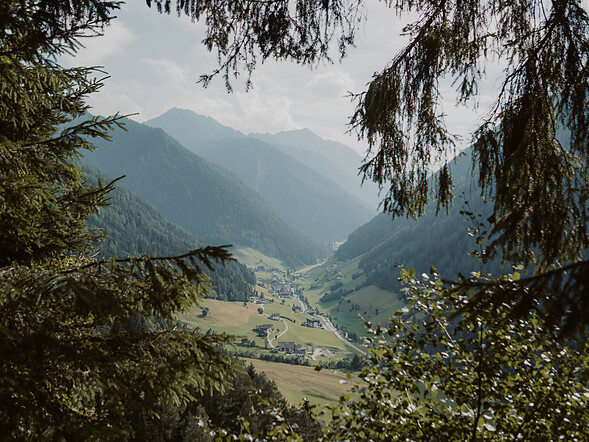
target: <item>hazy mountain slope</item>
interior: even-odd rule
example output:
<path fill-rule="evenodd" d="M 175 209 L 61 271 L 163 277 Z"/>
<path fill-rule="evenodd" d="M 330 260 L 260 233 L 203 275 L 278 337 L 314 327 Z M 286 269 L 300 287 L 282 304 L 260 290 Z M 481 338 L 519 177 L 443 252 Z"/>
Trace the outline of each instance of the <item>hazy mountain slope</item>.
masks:
<path fill-rule="evenodd" d="M 323 242 L 344 241 L 348 234 L 370 219 L 372 215 L 359 200 L 347 193 L 331 181 L 283 153 L 256 139 L 245 138 L 237 140 L 226 140 L 215 142 L 208 151 L 203 154 L 207 159 L 232 171 L 243 181 L 258 192 L 282 217 L 316 240 Z"/>
<path fill-rule="evenodd" d="M 463 154 L 457 162 L 450 165 L 455 183 L 455 201 L 447 216 L 444 209 L 437 217 L 435 203 L 427 206 L 427 215 L 417 220 L 401 218 L 393 220 L 387 213 L 379 215 L 349 235 L 348 241 L 339 248 L 331 259 L 319 267 L 314 267 L 308 278 L 309 289 L 304 294 L 317 302 L 340 326 L 351 332 L 364 333 L 363 323 L 358 320 L 358 314 L 371 321 L 383 323 L 405 302 L 397 279 L 399 275 L 399 264 L 407 268 L 414 267 L 418 274 L 429 271 L 433 265 L 445 279 L 455 279 L 459 272 L 465 274 L 480 269 L 480 263 L 467 255 L 477 249 L 474 239 L 468 235 L 467 228 L 474 225 L 459 212 L 463 209 L 482 214 L 481 222 L 493 211 L 480 197 L 480 192 L 470 176 L 471 157 Z M 483 270 L 497 274 L 501 269 L 497 260 L 485 265 Z"/>
<path fill-rule="evenodd" d="M 101 257 L 120 257 L 148 255 L 155 256 L 173 256 L 206 245 L 192 234 L 162 217 L 155 208 L 138 197 L 118 183 L 116 189 L 109 194 L 110 205 L 102 208 L 99 213 L 91 217 L 88 221 L 89 230 L 101 229 L 110 236 L 96 245 Z M 203 266 L 203 270 L 208 274 L 214 287 L 218 298 L 233 301 L 247 301 L 256 282 L 255 275 L 247 267 L 235 261 L 230 261 L 225 265 L 215 264 L 213 273 Z M 81 164 L 90 183 L 96 183 L 99 177 L 105 183 L 111 180 L 106 174 L 87 164 Z"/>
<path fill-rule="evenodd" d="M 209 118 L 200 116 L 189 111 L 172 109 L 161 116 L 147 122 L 151 126 L 160 128 L 181 142 L 186 148 L 219 165 L 233 172 L 244 182 L 259 193 L 279 215 L 311 237 L 325 243 L 345 240 L 348 234 L 363 223 L 369 220 L 373 213 L 361 200 L 347 192 L 331 180 L 293 158 L 289 155 L 257 139 L 245 137 Z"/>
<path fill-rule="evenodd" d="M 202 155 L 201 147 L 206 147 L 202 141 L 216 140 L 228 138 L 241 138 L 246 137 L 242 133 L 229 127 L 222 125 L 212 118 L 200 115 L 188 110 L 173 108 L 163 114 L 153 119 L 143 122 L 148 126 L 160 128 L 176 139 L 185 147 L 195 153 Z"/>
<path fill-rule="evenodd" d="M 297 130 L 280 132 L 276 134 L 249 134 L 249 136 L 257 138 L 277 148 L 333 181 L 349 193 L 360 199 L 369 208 L 375 212 L 380 201 L 377 186 L 371 182 L 362 183 L 361 177 L 357 174 L 363 158 L 352 149 L 340 143 L 322 139 L 307 129 Z"/>
<path fill-rule="evenodd" d="M 126 125 L 127 131 L 114 130 L 112 142 L 96 141 L 98 149 L 86 155 L 86 161 L 113 176 L 127 175 L 122 183 L 141 198 L 150 203 L 164 216 L 211 244 L 244 244 L 260 250 L 266 254 L 280 258 L 292 265 L 312 262 L 323 253 L 319 245 L 280 218 L 254 191 L 246 186 L 233 174 L 205 160 L 184 148 L 174 139 L 161 130 L 127 120 Z"/>

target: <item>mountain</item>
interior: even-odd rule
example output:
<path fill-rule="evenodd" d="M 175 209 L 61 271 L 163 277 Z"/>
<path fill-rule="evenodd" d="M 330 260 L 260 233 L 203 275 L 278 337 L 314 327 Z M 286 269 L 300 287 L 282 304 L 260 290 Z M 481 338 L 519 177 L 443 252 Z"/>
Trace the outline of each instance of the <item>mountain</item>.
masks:
<path fill-rule="evenodd" d="M 426 215 L 418 220 L 399 218 L 393 220 L 389 214 L 380 214 L 350 234 L 347 241 L 339 247 L 334 256 L 320 266 L 313 267 L 306 275 L 309 287 L 305 291 L 305 296 L 315 301 L 323 311 L 328 313 L 342 330 L 359 334 L 365 333 L 364 323 L 358 320 L 358 315 L 375 323 L 386 323 L 394 312 L 405 305 L 401 285 L 397 280 L 401 265 L 407 268 L 413 267 L 418 275 L 429 271 L 433 265 L 444 279 L 457 279 L 459 273 L 467 275 L 471 272 L 481 270 L 480 263 L 468 255 L 478 249 L 474 238 L 469 235 L 467 229 L 476 226 L 462 211 L 472 212 L 478 222 L 486 223 L 486 219 L 492 212 L 492 206 L 485 203 L 481 197 L 479 188 L 471 177 L 471 156 L 466 152 L 449 165 L 455 185 L 454 191 L 455 197 L 454 206 L 449 208 L 447 215 L 444 208 L 437 217 L 435 201 L 427 206 Z M 484 265 L 482 271 L 499 274 L 502 270 L 498 259 Z"/>
<path fill-rule="evenodd" d="M 152 128 L 130 120 L 125 120 L 126 131 L 117 129 L 112 132 L 112 142 L 96 140 L 97 149 L 86 154 L 85 161 L 114 177 L 126 175 L 123 184 L 134 193 L 151 204 L 165 217 L 211 244 L 241 244 L 257 249 L 268 255 L 280 258 L 291 266 L 313 262 L 326 252 L 318 244 L 286 222 L 270 209 L 257 193 L 242 183 L 234 174 L 205 160 L 181 146 L 178 142 L 160 129 Z"/>
<path fill-rule="evenodd" d="M 178 140 L 188 149 L 233 172 L 245 183 L 252 188 L 282 217 L 319 242 L 328 243 L 345 240 L 348 234 L 371 218 L 374 212 L 363 202 L 343 189 L 331 180 L 279 150 L 257 139 L 241 135 L 209 118 L 178 109 L 172 109 L 161 116 L 147 122 L 148 125 L 161 128 Z M 227 137 L 214 140 L 213 135 Z"/>
<path fill-rule="evenodd" d="M 244 182 L 258 192 L 261 197 L 282 217 L 316 240 L 325 243 L 331 243 L 345 240 L 350 232 L 369 220 L 372 214 L 356 199 L 332 182 L 289 156 L 256 139 L 250 138 L 236 139 L 228 139 L 215 142 L 207 152 L 202 155 L 209 160 L 233 172 Z"/>
<path fill-rule="evenodd" d="M 286 153 L 337 184 L 349 193 L 362 201 L 368 207 L 375 212 L 380 202 L 378 195 L 378 186 L 369 180 L 362 185 L 362 180 L 358 173 L 363 158 L 352 149 L 340 143 L 322 139 L 307 129 L 281 132 L 274 134 L 266 134 L 252 133 L 248 135 L 259 139 Z"/>
<path fill-rule="evenodd" d="M 198 148 L 203 145 L 203 142 L 228 138 L 243 138 L 246 136 L 238 131 L 219 123 L 213 118 L 197 114 L 188 110 L 176 108 L 172 108 L 163 114 L 153 119 L 147 121 L 142 124 L 150 126 L 160 128 L 176 139 L 185 147 L 193 152 L 202 156 L 202 152 Z"/>
<path fill-rule="evenodd" d="M 171 256 L 181 254 L 205 245 L 193 235 L 162 217 L 154 207 L 145 202 L 117 182 L 115 189 L 109 195 L 109 206 L 102 207 L 98 214 L 92 216 L 87 223 L 90 230 L 102 229 L 109 236 L 96 245 L 100 257 L 123 257 L 148 255 L 153 256 Z M 214 263 L 212 272 L 203 266 L 203 271 L 209 275 L 217 299 L 232 301 L 247 301 L 256 282 L 255 274 L 245 266 L 235 261 L 230 261 L 225 265 Z M 80 164 L 88 180 L 94 185 L 100 178 L 104 184 L 110 182 L 112 178 L 88 164 Z"/>
<path fill-rule="evenodd" d="M 418 273 L 429 272 L 431 266 L 435 266 L 440 274 L 449 279 L 456 278 L 459 273 L 467 274 L 480 269 L 480 262 L 469 257 L 469 253 L 477 249 L 475 242 L 466 230 L 474 226 L 473 222 L 459 212 L 466 211 L 481 215 L 478 220 L 485 223 L 493 208 L 484 202 L 480 195 L 480 191 L 471 178 L 470 172 L 471 158 L 468 151 L 449 166 L 455 183 L 454 193 L 455 197 L 454 206 L 450 207 L 447 215 L 443 209 L 437 217 L 435 201 L 426 207 L 426 215 L 418 220 L 399 218 L 394 220 L 387 214 L 381 214 L 348 236 L 348 240 L 335 253 L 335 259 L 345 261 L 361 256 L 358 267 L 367 274 L 367 283 L 395 291 L 399 289 L 397 281 L 398 272 L 397 266 L 414 267 Z M 495 273 L 500 271 L 498 260 L 485 264 L 485 270 Z"/>

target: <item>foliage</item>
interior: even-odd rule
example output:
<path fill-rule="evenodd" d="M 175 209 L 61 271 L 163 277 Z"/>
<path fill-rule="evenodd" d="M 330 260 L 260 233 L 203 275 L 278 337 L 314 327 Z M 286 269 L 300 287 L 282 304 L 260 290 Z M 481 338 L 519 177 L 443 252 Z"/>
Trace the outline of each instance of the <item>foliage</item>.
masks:
<path fill-rule="evenodd" d="M 92 68 L 64 69 L 53 60 L 56 55 L 77 50 L 80 37 L 101 34 L 119 3 L 102 0 L 7 0 L 0 3 L 0 223 L 0 432 L 4 438 L 19 440 L 106 440 L 133 432 L 125 412 L 126 401 L 135 400 L 149 412 L 158 402 L 185 403 L 194 392 L 223 387 L 232 368 L 231 358 L 217 348 L 228 340 L 222 336 L 204 336 L 171 326 L 174 314 L 199 300 L 208 291 L 208 279 L 201 269 L 231 258 L 223 247 L 201 247 L 180 256 L 168 256 L 96 260 L 84 257 L 99 234 L 86 230 L 86 220 L 102 206 L 113 184 L 90 186 L 75 162 L 81 149 L 92 149 L 91 137 L 107 138 L 106 130 L 120 124 L 120 116 L 76 120 L 87 112 L 86 97 L 102 87 Z M 161 327 L 137 330 L 132 325 L 148 318 Z"/>
<path fill-rule="evenodd" d="M 224 249 L 209 248 L 192 251 L 183 257 L 165 258 L 135 258 L 89 262 L 72 259 L 29 267 L 17 266 L 3 268 L 1 281 L 2 355 L 2 433 L 17 438 L 41 436 L 54 439 L 69 439 L 83 433 L 90 438 L 109 438 L 123 431 L 130 431 L 124 412 L 124 403 L 131 396 L 149 409 L 151 404 L 166 401 L 180 403 L 191 397 L 185 386 L 190 386 L 198 390 L 222 387 L 231 367 L 230 358 L 217 350 L 217 345 L 227 340 L 222 336 L 203 336 L 186 330 L 168 329 L 151 332 L 125 332 L 125 325 L 132 317 L 150 315 L 171 321 L 175 312 L 196 302 L 206 291 L 206 277 L 198 267 L 198 260 L 210 265 L 212 259 L 227 259 Z"/>
<path fill-rule="evenodd" d="M 273 381 L 269 380 L 264 373 L 257 372 L 251 364 L 246 368 L 242 362 L 238 371 L 225 392 L 205 392 L 195 395 L 194 399 L 182 406 L 168 404 L 159 407 L 157 415 L 146 413 L 143 407 L 134 407 L 132 411 L 136 434 L 131 440 L 146 441 L 169 440 L 192 440 L 213 441 L 213 434 L 238 434 L 241 425 L 247 425 L 250 430 L 266 434 L 272 431 L 274 418 L 266 412 L 271 409 L 280 414 L 288 425 L 295 426 L 302 436 L 309 440 L 315 439 L 319 431 L 318 423 L 302 410 L 288 406 Z"/>
<path fill-rule="evenodd" d="M 445 1 L 437 3 L 402 1 L 393 3 L 399 13 L 411 10 L 420 13 L 419 19 L 405 28 L 411 39 L 384 70 L 375 75 L 366 93 L 358 95 L 358 106 L 351 122 L 371 144 L 362 172 L 390 190 L 384 200 L 384 209 L 396 215 L 420 216 L 429 199 L 428 172 L 437 161 L 447 163 L 453 151 L 454 139 L 445 125 L 440 88 L 442 78 L 449 76 L 457 87 L 458 103 L 466 104 L 477 99 L 479 84 L 490 56 L 506 65 L 501 89 L 491 109 L 473 135 L 473 169 L 477 170 L 482 194 L 493 201 L 488 237 L 491 241 L 486 257 L 499 254 L 502 261 L 534 265 L 538 276 L 534 300 L 554 298 L 552 305 L 567 305 L 580 299 L 578 290 L 585 286 L 580 273 L 557 270 L 559 280 L 568 287 L 576 287 L 573 297 L 558 284 L 544 286 L 540 283 L 552 279 L 540 272 L 559 268 L 562 262 L 578 262 L 589 245 L 587 191 L 589 108 L 589 72 L 586 67 L 589 57 L 589 16 L 581 1 L 569 0 L 549 2 L 483 2 L 474 0 L 460 3 Z M 438 209 L 451 201 L 452 177 L 445 165 L 439 173 L 435 191 Z M 586 321 L 579 316 L 566 316 L 565 331 L 585 331 Z M 491 298 L 500 295 L 486 292 Z M 519 308 L 523 318 L 527 311 Z"/>
<path fill-rule="evenodd" d="M 380 72 L 375 73 L 366 91 L 355 95 L 357 106 L 349 125 L 370 143 L 361 171 L 365 177 L 388 189 L 382 208 L 394 216 L 421 217 L 432 193 L 438 211 L 452 203 L 453 178 L 447 164 L 454 157 L 457 137 L 446 127 L 442 92 L 445 80 L 456 86 L 457 104 L 478 106 L 479 84 L 489 63 L 505 66 L 500 92 L 472 136 L 473 168 L 477 170 L 482 195 L 493 202 L 488 257 L 499 256 L 501 261 L 524 264 L 540 272 L 556 268 L 563 263 L 580 261 L 589 244 L 588 172 L 589 96 L 589 14 L 581 0 L 535 1 L 440 1 L 386 0 L 385 4 L 400 15 L 411 13 L 419 18 L 403 27 L 410 40 Z M 355 32 L 364 17 L 363 1 L 323 1 L 317 0 L 212 2 L 153 0 L 159 11 L 169 12 L 175 2 L 178 13 L 206 23 L 206 35 L 203 42 L 210 50 L 217 49 L 220 68 L 211 75 L 203 77 L 205 84 L 217 73 L 223 72 L 228 89 L 230 76 L 244 70 L 250 75 L 258 57 L 294 61 L 308 64 L 328 59 L 332 35 L 336 35 L 341 55 L 354 40 Z M 428 182 L 432 169 L 443 163 L 433 186 Z M 571 278 L 569 285 L 577 285 L 576 274 L 562 272 L 563 278 Z M 549 295 L 557 299 L 567 296 L 565 292 L 557 291 Z M 579 329 L 578 325 L 571 324 L 569 329 Z"/>
<path fill-rule="evenodd" d="M 330 46 L 335 39 L 340 56 L 344 56 L 349 45 L 353 43 L 356 28 L 362 16 L 361 0 L 327 2 L 322 0 L 296 0 L 292 6 L 289 1 L 266 1 L 248 0 L 205 2 L 194 0 L 147 0 L 148 6 L 155 5 L 158 11 L 170 13 L 174 8 L 178 15 L 187 15 L 194 21 L 202 21 L 208 25 L 206 35 L 202 42 L 209 51 L 216 50 L 219 62 L 219 68 L 209 75 L 200 76 L 202 81 L 206 86 L 215 75 L 222 74 L 228 89 L 231 89 L 231 77 L 237 77 L 243 69 L 249 74 L 245 84 L 249 88 L 251 84 L 249 76 L 255 68 L 259 60 L 263 61 L 270 58 L 290 60 L 301 64 L 312 65 L 321 59 L 330 59 Z"/>
<path fill-rule="evenodd" d="M 163 218 L 153 207 L 141 200 L 118 183 L 116 190 L 110 191 L 108 196 L 110 205 L 101 208 L 100 212 L 90 217 L 87 223 L 89 231 L 100 229 L 109 234 L 96 247 L 101 257 L 120 257 L 150 255 L 175 255 L 188 250 L 204 246 L 204 243 L 185 230 Z M 256 282 L 255 274 L 245 266 L 236 261 L 232 260 L 222 264 L 212 263 L 213 271 L 205 267 L 203 271 L 207 274 L 214 289 L 210 294 L 231 301 L 248 301 L 252 291 L 252 287 Z M 104 182 L 111 179 L 91 166 L 83 163 L 82 167 L 89 182 L 95 184 L 100 177 Z"/>
<path fill-rule="evenodd" d="M 403 270 L 403 279 L 407 283 L 412 306 L 398 311 L 388 328 L 377 327 L 372 329 L 374 346 L 362 374 L 367 386 L 359 388 L 360 399 L 353 401 L 343 397 L 340 407 L 333 407 L 333 421 L 326 430 L 323 440 L 418 440 L 434 438 L 438 440 L 503 440 L 507 439 L 538 440 L 583 440 L 589 432 L 589 421 L 586 410 L 589 400 L 589 361 L 587 343 L 562 342 L 557 339 L 558 327 L 551 326 L 535 313 L 526 319 L 507 320 L 518 297 L 513 296 L 503 304 L 479 308 L 476 314 L 465 312 L 459 316 L 455 315 L 473 294 L 462 287 L 445 286 L 435 272 L 417 279 L 413 270 Z M 519 276 L 515 273 L 495 280 L 488 275 L 476 275 L 469 279 L 472 283 L 513 284 Z"/>
<path fill-rule="evenodd" d="M 381 214 L 351 234 L 346 242 L 334 253 L 337 260 L 347 260 L 362 255 L 358 266 L 366 275 L 367 283 L 401 294 L 402 286 L 398 280 L 399 266 L 414 267 L 419 274 L 435 266 L 441 274 L 448 278 L 456 279 L 459 273 L 466 274 L 477 270 L 480 264 L 469 256 L 473 250 L 472 238 L 464 234 L 465 230 L 473 226 L 474 219 L 465 219 L 465 211 L 480 215 L 479 222 L 486 219 L 491 213 L 491 208 L 478 194 L 478 190 L 470 181 L 470 150 L 468 150 L 449 166 L 455 181 L 455 191 L 461 195 L 454 207 L 449 208 L 446 216 L 436 216 L 435 202 L 431 202 L 426 208 L 426 212 L 418 221 L 411 219 L 397 219 L 392 223 L 388 214 Z M 484 264 L 491 273 L 499 273 L 501 269 L 500 260 L 496 258 Z"/>
<path fill-rule="evenodd" d="M 449 1 L 435 3 L 395 2 L 398 13 L 413 10 L 421 14 L 419 19 L 405 28 L 411 39 L 386 68 L 374 77 L 367 92 L 358 97 L 360 102 L 352 122 L 371 143 L 370 158 L 362 168 L 365 173 L 383 185 L 388 182 L 390 186 L 384 208 L 395 214 L 419 215 L 428 199 L 427 171 L 437 162 L 451 159 L 453 138 L 445 127 L 440 88 L 441 79 L 449 75 L 457 87 L 458 103 L 466 103 L 477 98 L 478 86 L 490 54 L 501 62 L 508 62 L 501 91 L 492 109 L 473 136 L 474 163 L 478 168 L 481 187 L 494 201 L 496 243 L 511 260 L 534 261 L 532 250 L 537 247 L 539 263 L 546 267 L 558 259 L 578 259 L 578 252 L 589 245 L 586 229 L 588 218 L 583 187 L 586 182 L 588 114 L 587 110 L 589 41 L 587 35 L 589 16 L 580 1 L 568 0 L 548 3 L 536 2 L 482 2 L 475 0 L 459 4 Z M 439 206 L 450 202 L 452 180 L 444 167 L 437 183 L 436 194 Z"/>
<path fill-rule="evenodd" d="M 79 155 L 78 149 L 91 147 L 85 138 L 89 136 L 104 136 L 107 127 L 118 123 L 118 118 L 94 118 L 59 131 L 58 127 L 83 114 L 87 108 L 82 97 L 99 89 L 102 83 L 90 77 L 91 69 L 85 68 L 62 69 L 43 53 L 59 54 L 76 46 L 74 37 L 85 32 L 98 32 L 110 19 L 108 12 L 117 3 L 105 2 L 87 2 L 87 16 L 83 14 L 78 3 L 63 5 L 50 2 L 27 2 L 5 1 L 0 7 L 0 87 L 1 93 L 0 122 L 0 267 L 14 263 L 27 264 L 40 259 L 59 256 L 64 249 L 74 252 L 84 251 L 97 236 L 83 231 L 85 220 L 99 206 L 110 185 L 94 187 L 82 183 L 81 171 L 70 162 Z M 79 23 L 74 24 L 67 21 L 71 8 L 81 14 Z M 51 9 L 45 12 L 43 6 Z"/>

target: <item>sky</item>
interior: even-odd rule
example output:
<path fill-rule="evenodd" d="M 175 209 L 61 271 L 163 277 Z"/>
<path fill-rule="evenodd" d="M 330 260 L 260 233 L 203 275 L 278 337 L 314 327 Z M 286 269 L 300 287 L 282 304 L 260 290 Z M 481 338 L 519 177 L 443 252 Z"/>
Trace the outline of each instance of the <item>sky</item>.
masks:
<path fill-rule="evenodd" d="M 217 65 L 216 54 L 208 52 L 201 42 L 204 35 L 203 26 L 185 17 L 162 15 L 147 7 L 143 0 L 130 0 L 116 13 L 117 17 L 106 30 L 104 36 L 82 40 L 85 47 L 78 52 L 74 58 L 66 58 L 61 61 L 66 65 L 102 66 L 109 76 L 102 90 L 88 99 L 93 113 L 104 115 L 116 113 L 134 114 L 133 119 L 142 122 L 158 116 L 174 107 L 192 110 L 198 114 L 209 116 L 246 134 L 251 132 L 272 133 L 288 130 L 307 128 L 322 138 L 341 142 L 363 155 L 367 147 L 365 140 L 359 140 L 355 133 L 349 134 L 347 124 L 356 107 L 348 96 L 349 92 L 358 93 L 364 91 L 374 72 L 381 71 L 407 40 L 400 35 L 403 26 L 409 18 L 399 19 L 393 11 L 376 1 L 367 1 L 367 19 L 361 26 L 355 47 L 350 48 L 346 57 L 331 64 L 323 63 L 311 68 L 288 62 L 268 61 L 258 66 L 253 75 L 253 88 L 246 92 L 243 80 L 235 80 L 233 93 L 227 93 L 222 77 L 215 78 L 207 89 L 197 82 L 200 75 L 210 73 Z M 477 113 L 469 108 L 454 106 L 455 93 L 448 84 L 445 89 L 448 100 L 444 107 L 450 130 L 466 138 L 477 119 Z"/>

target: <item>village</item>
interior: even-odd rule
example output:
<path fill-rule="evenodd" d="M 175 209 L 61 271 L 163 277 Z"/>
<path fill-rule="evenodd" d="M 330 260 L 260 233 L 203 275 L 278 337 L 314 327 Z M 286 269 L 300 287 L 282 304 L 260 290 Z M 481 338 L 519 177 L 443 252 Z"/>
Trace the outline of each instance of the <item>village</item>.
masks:
<path fill-rule="evenodd" d="M 314 329 L 321 329 L 332 333 L 343 343 L 362 353 L 363 351 L 352 344 L 339 334 L 328 318 L 322 317 L 317 310 L 313 310 L 303 301 L 300 288 L 293 281 L 305 276 L 285 274 L 281 272 L 275 271 L 271 273 L 271 278 L 260 279 L 259 283 L 266 288 L 271 296 L 251 296 L 250 301 L 258 307 L 258 312 L 270 321 L 281 323 L 280 331 L 276 329 L 279 325 L 269 322 L 256 325 L 252 330 L 260 338 L 265 339 L 268 349 L 274 353 L 303 357 L 307 355 L 307 347 L 293 341 L 279 340 L 289 329 L 288 321 L 296 324 L 296 320 L 286 315 L 275 312 L 268 314 L 264 314 L 265 306 L 279 299 L 281 304 L 286 304 L 289 300 L 295 302 L 290 306 L 293 314 L 306 314 L 305 320 L 298 325 Z M 318 353 L 313 349 L 313 357 Z M 268 270 L 264 268 L 257 271 Z"/>

